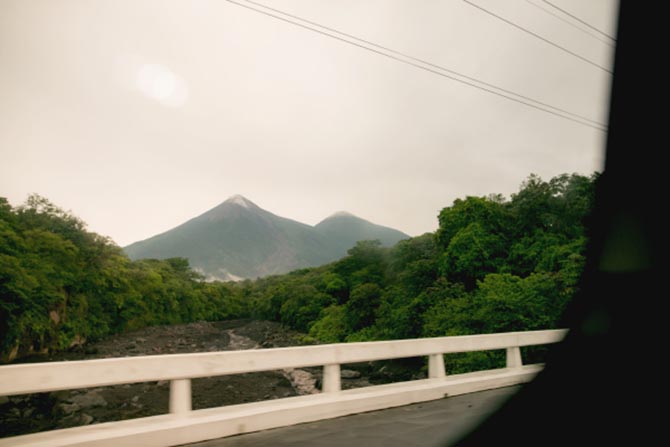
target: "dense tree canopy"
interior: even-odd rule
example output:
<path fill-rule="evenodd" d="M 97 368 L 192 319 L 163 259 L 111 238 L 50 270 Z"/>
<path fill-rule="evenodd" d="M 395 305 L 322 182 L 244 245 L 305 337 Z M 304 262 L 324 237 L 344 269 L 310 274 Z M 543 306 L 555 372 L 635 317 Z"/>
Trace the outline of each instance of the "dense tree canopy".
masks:
<path fill-rule="evenodd" d="M 568 302 L 574 294 L 583 268 L 586 239 L 584 225 L 592 206 L 597 174 L 589 177 L 574 174 L 558 176 L 547 182 L 532 174 L 509 200 L 499 195 L 458 199 L 440 212 L 438 231 L 402 241 L 388 250 L 373 241 L 361 241 L 342 259 L 329 265 L 262 280 L 251 284 L 255 315 L 262 318 L 275 318 L 324 342 L 355 341 L 485 333 L 555 328 Z M 503 359 L 500 353 L 476 353 L 452 357 L 447 364 L 456 371 L 491 365 Z M 303 311 L 295 307 L 302 305 L 294 299 L 287 301 L 281 293 L 282 287 L 309 286 L 312 294 L 320 297 L 305 302 Z M 293 323 L 291 315 L 308 316 Z M 269 308 L 278 313 L 262 312 Z"/>
<path fill-rule="evenodd" d="M 205 282 L 182 258 L 130 261 L 120 248 L 107 239 L 86 231 L 84 223 L 38 196 L 33 196 L 22 206 L 13 208 L 0 197 L 0 325 L 2 358 L 45 349 L 62 349 L 112 333 L 151 325 L 248 316 L 279 321 L 322 342 L 360 341 L 555 328 L 569 299 L 574 295 L 583 266 L 586 240 L 584 221 L 591 211 L 597 173 L 590 177 L 573 174 L 559 176 L 547 182 L 532 174 L 509 200 L 499 195 L 458 199 L 439 213 L 439 230 L 402 241 L 388 249 L 376 241 L 359 241 L 344 258 L 328 265 L 237 283 Z M 448 357 L 447 365 L 452 372 L 500 363 L 501 353 L 478 353 Z"/>
<path fill-rule="evenodd" d="M 240 290 L 230 284 L 202 282 L 198 274 L 191 270 L 187 260 L 179 258 L 164 260 L 143 260 L 131 262 L 121 249 L 108 239 L 86 231 L 84 222 L 34 194 L 20 207 L 12 208 L 4 198 L 0 198 L 0 351 L 4 360 L 27 353 L 64 349 L 116 332 L 156 324 L 169 324 L 207 319 L 223 319 L 246 315 Z"/>

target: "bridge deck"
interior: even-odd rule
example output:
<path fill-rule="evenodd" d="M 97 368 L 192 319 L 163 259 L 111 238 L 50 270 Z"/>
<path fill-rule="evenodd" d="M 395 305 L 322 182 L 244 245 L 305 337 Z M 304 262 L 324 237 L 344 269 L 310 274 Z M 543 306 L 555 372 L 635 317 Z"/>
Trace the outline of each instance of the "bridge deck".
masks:
<path fill-rule="evenodd" d="M 401 407 L 280 428 L 187 445 L 191 447 L 260 447 L 271 446 L 314 447 L 349 446 L 364 445 L 368 447 L 382 446 L 387 447 L 443 446 L 458 440 L 459 436 L 497 409 L 501 404 L 518 390 L 520 386 L 513 386 L 463 395 Z"/>

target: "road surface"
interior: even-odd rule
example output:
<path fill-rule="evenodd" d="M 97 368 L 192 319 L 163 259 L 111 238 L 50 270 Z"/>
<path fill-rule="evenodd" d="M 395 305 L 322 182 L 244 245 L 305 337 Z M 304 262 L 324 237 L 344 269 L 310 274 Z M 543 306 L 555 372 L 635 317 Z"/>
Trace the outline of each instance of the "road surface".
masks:
<path fill-rule="evenodd" d="M 274 429 L 187 445 L 190 447 L 330 447 L 341 446 L 354 447 L 386 447 L 443 446 L 455 442 L 465 433 L 494 411 L 521 387 L 515 386 L 452 397 L 418 404 L 315 422 Z"/>

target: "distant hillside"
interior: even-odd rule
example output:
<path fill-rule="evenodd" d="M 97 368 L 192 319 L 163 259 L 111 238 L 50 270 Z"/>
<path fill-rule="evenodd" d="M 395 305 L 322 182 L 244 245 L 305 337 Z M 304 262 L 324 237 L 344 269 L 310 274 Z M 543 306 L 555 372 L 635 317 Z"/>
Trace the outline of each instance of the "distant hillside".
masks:
<path fill-rule="evenodd" d="M 340 258 L 360 239 L 378 239 L 385 245 L 389 246 L 409 236 L 399 231 L 374 224 L 347 213 L 337 213 L 313 227 L 296 221 L 275 215 L 259 207 L 244 197 L 238 195 L 230 198 L 216 207 L 169 231 L 132 244 L 124 248 L 130 259 L 183 257 L 188 258 L 192 266 L 210 278 L 223 280 L 259 277 L 289 272 L 294 269 L 320 265 Z"/>
<path fill-rule="evenodd" d="M 375 224 L 346 212 L 341 211 L 330 216 L 319 223 L 314 227 L 318 233 L 328 240 L 331 245 L 335 259 L 345 256 L 348 249 L 355 245 L 356 241 L 379 239 L 384 246 L 392 246 L 400 240 L 410 237 L 397 230 Z"/>

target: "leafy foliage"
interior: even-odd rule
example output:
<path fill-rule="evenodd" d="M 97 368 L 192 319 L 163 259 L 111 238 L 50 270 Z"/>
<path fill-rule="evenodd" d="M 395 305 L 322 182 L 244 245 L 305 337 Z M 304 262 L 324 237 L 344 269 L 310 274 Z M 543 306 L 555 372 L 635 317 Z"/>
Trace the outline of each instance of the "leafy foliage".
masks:
<path fill-rule="evenodd" d="M 325 342 L 359 341 L 485 333 L 555 328 L 569 300 L 575 293 L 584 264 L 585 236 L 584 224 L 592 207 L 597 173 L 590 177 L 573 174 L 559 176 L 547 182 L 532 174 L 509 200 L 499 195 L 459 199 L 439 213 L 439 227 L 436 232 L 401 241 L 391 248 L 385 248 L 377 241 L 360 241 L 340 260 L 325 266 L 303 270 L 250 283 L 253 314 L 258 317 L 274 318 L 296 329 L 309 331 L 310 336 Z M 453 373 L 504 364 L 504 352 L 481 352 L 446 356 L 447 366 Z M 286 292 L 308 286 L 301 298 Z M 274 309 L 259 313 L 258 309 Z"/>
<path fill-rule="evenodd" d="M 394 247 L 383 247 L 379 241 L 358 241 L 342 259 L 326 265 L 237 283 L 205 282 L 183 258 L 130 260 L 110 240 L 86 231 L 84 223 L 38 196 L 31 197 L 23 206 L 13 209 L 4 199 L 0 199 L 0 311 L 1 351 L 3 356 L 47 349 L 64 349 L 88 339 L 96 339 L 111 333 L 156 324 L 170 324 L 207 319 L 214 320 L 247 316 L 278 321 L 325 343 L 472 334 L 553 328 L 576 290 L 583 267 L 586 241 L 584 222 L 591 210 L 597 174 L 590 177 L 563 174 L 547 182 L 532 174 L 509 200 L 497 195 L 459 199 L 439 213 L 438 231 L 398 242 Z M 504 360 L 503 352 L 480 352 L 446 356 L 447 370 L 457 372 L 500 366 Z"/>
<path fill-rule="evenodd" d="M 87 231 L 82 221 L 52 204 L 45 198 L 33 194 L 23 206 L 13 209 L 5 198 L 0 198 L 0 351 L 3 360 L 33 352 L 64 349 L 120 331 L 139 328 L 147 325 L 180 323 L 199 320 L 232 318 L 246 315 L 247 310 L 240 289 L 221 283 L 206 283 L 191 269 L 186 259 L 148 260 L 130 261 L 120 248 L 106 238 Z"/>

